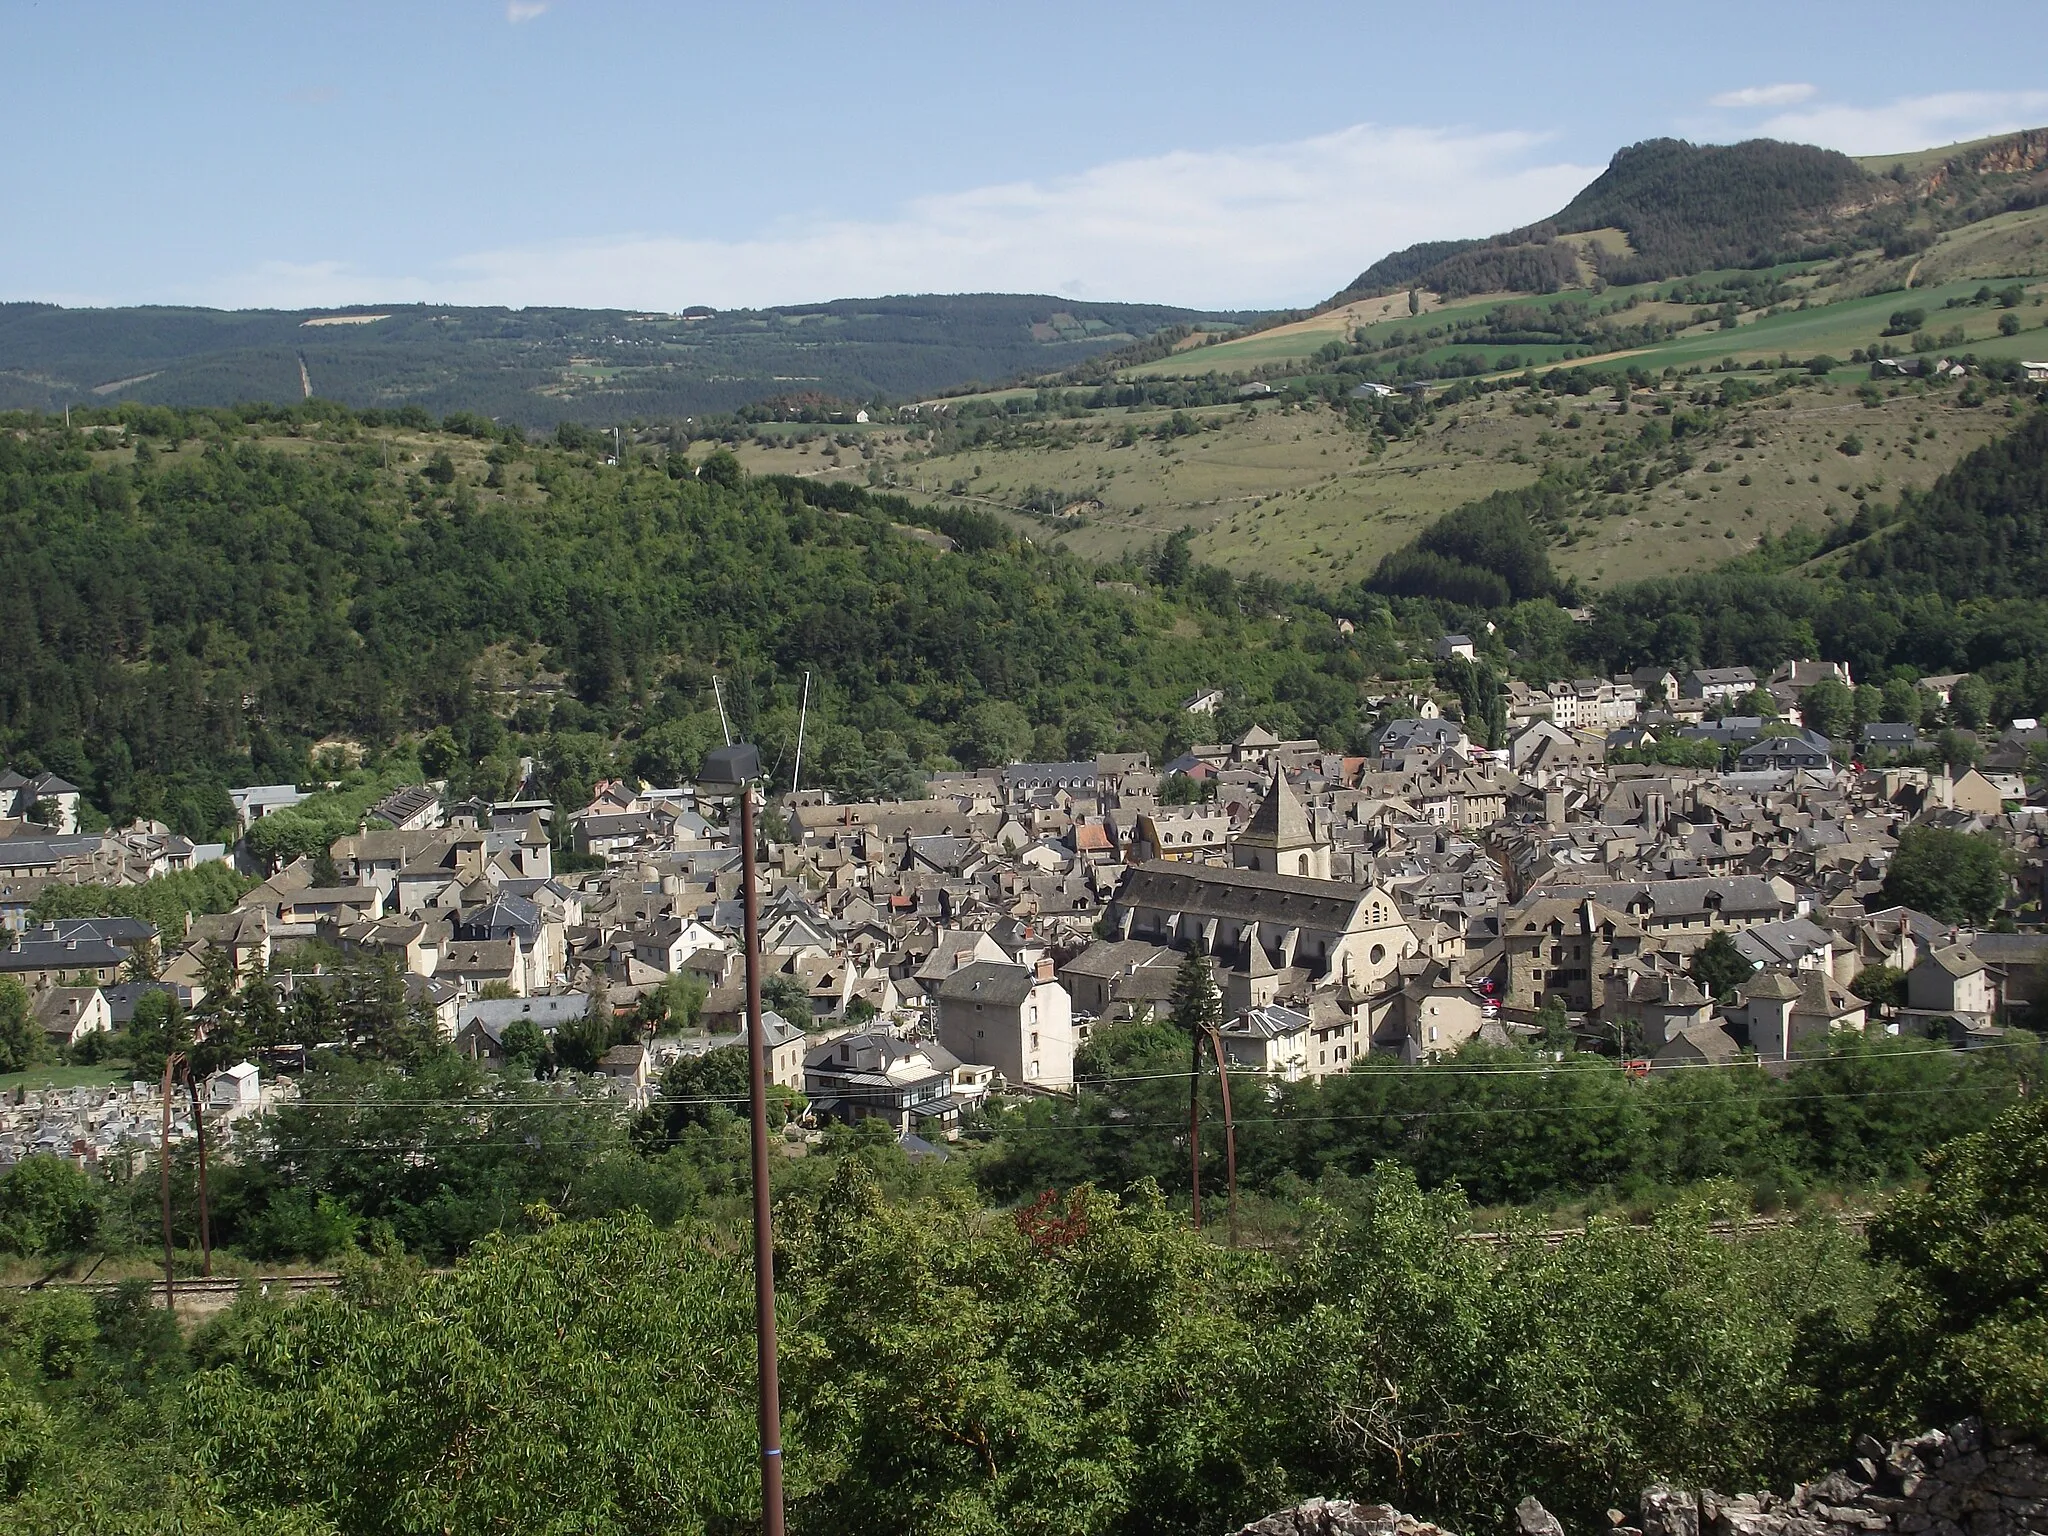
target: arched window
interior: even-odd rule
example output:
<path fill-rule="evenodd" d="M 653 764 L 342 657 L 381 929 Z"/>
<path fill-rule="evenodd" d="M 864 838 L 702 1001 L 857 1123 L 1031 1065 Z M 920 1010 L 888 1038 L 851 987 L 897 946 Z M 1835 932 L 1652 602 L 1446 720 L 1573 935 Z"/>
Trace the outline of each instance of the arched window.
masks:
<path fill-rule="evenodd" d="M 1298 864 L 1298 869 L 1300 875 L 1307 876 L 1310 872 L 1310 860 L 1308 855 L 1304 854 L 1299 857 Z"/>

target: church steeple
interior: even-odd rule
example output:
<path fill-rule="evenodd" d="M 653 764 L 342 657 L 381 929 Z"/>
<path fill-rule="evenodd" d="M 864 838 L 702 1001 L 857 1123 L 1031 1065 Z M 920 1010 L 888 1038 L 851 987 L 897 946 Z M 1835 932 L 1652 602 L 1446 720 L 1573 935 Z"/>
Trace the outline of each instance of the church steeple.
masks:
<path fill-rule="evenodd" d="M 1330 844 L 1318 838 L 1301 798 L 1282 772 L 1276 768 L 1274 785 L 1244 830 L 1232 841 L 1232 865 L 1251 870 L 1326 879 L 1331 878 Z"/>

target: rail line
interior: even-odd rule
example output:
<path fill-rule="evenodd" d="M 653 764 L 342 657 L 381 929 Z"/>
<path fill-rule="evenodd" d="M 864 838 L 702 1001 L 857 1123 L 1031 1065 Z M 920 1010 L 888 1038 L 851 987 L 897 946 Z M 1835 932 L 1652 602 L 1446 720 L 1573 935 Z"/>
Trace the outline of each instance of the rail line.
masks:
<path fill-rule="evenodd" d="M 344 1279 L 339 1272 L 304 1272 L 278 1275 L 179 1277 L 175 1287 L 179 1307 L 213 1311 L 231 1304 L 247 1287 L 264 1296 L 294 1296 L 335 1289 Z M 90 1295 L 111 1295 L 137 1280 L 147 1280 L 153 1300 L 162 1295 L 162 1277 L 138 1276 L 112 1280 L 51 1280 L 13 1283 L 3 1288 L 19 1295 L 47 1291 L 67 1291 Z M 1551 1249 L 1588 1233 L 1588 1226 L 1576 1226 L 1519 1233 L 1498 1230 L 1458 1232 L 1457 1241 L 1501 1248 L 1530 1238 Z M 1709 1232 L 1717 1238 L 1736 1241 L 1794 1227 L 1804 1218 L 1794 1215 L 1759 1216 L 1710 1223 Z M 1871 1217 L 1871 1212 L 1832 1212 L 1832 1219 L 1846 1231 L 1860 1236 Z"/>

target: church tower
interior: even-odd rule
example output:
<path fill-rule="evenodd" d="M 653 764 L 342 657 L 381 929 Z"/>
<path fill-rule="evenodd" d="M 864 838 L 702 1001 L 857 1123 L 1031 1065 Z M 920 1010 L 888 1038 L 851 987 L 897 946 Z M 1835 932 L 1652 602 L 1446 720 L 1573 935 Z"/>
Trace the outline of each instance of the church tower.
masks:
<path fill-rule="evenodd" d="M 1231 861 L 1234 867 L 1262 872 L 1323 879 L 1331 879 L 1331 846 L 1317 837 L 1305 807 L 1284 773 L 1276 767 L 1274 785 L 1248 825 L 1231 843 Z"/>

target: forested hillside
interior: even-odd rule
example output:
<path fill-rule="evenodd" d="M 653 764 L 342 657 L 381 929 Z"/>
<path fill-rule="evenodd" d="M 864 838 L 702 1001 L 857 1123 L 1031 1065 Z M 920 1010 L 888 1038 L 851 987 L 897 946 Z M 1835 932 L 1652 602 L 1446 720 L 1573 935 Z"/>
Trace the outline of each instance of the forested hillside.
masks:
<path fill-rule="evenodd" d="M 1582 284 L 1578 250 L 1556 243 L 1559 236 L 1618 230 L 1627 237 L 1627 249 L 1592 243 L 1582 252 L 1602 283 L 1629 285 L 1724 269 L 1752 269 L 1877 247 L 1894 257 L 1925 249 L 1937 232 L 2042 204 L 2047 195 L 2048 137 L 2037 130 L 1960 147 L 1952 154 L 1921 156 L 1919 169 L 1875 169 L 1834 151 L 1762 138 L 1721 146 L 1660 137 L 1620 149 L 1600 176 L 1550 219 L 1489 238 L 1428 242 L 1391 253 L 1367 268 L 1333 300 L 1415 286 L 1450 297 L 1501 291 L 1547 293 Z"/>
<path fill-rule="evenodd" d="M 1858 677 L 1880 678 L 1896 665 L 1928 673 L 1972 671 L 1995 685 L 2002 713 L 2036 715 L 2048 708 L 2048 569 L 2048 413 L 2036 407 L 2009 435 L 1968 455 L 1924 494 L 1906 493 L 1895 506 L 1862 511 L 1838 535 L 1849 547 L 1839 563 L 1787 569 L 1785 557 L 1814 553 L 1812 544 L 1747 557 L 1706 576 L 1636 583 L 1603 595 L 1578 644 L 1589 663 L 1618 666 L 1689 658 L 1710 665 L 1770 665 L 1792 656 L 1821 655 L 1850 662 Z"/>
<path fill-rule="evenodd" d="M 297 402 L 308 384 L 319 397 L 362 407 L 419 406 L 437 415 L 460 410 L 547 429 L 564 419 L 599 424 L 727 411 L 772 397 L 811 396 L 850 404 L 925 396 L 974 381 L 1003 382 L 1022 372 L 1056 370 L 1204 316 L 1165 306 L 1087 303 L 1033 295 L 950 295 L 843 300 L 766 310 L 661 314 L 535 307 L 520 310 L 400 305 L 340 311 L 223 311 L 162 307 L 73 311 L 47 304 L 0 304 L 0 409 L 49 409 L 113 399 L 199 406 Z"/>
<path fill-rule="evenodd" d="M 1978 673 L 2007 715 L 2048 712 L 2048 414 L 2033 411 L 1922 494 L 1867 505 L 1828 538 L 1841 554 L 1801 568 L 1822 546 L 1813 536 L 1772 541 L 1706 575 L 1629 583 L 1598 594 L 1588 624 L 1566 624 L 1549 552 L 1589 492 L 1581 474 L 1479 499 L 1427 527 L 1361 585 L 1320 593 L 1200 565 L 1178 535 L 1146 558 L 1098 565 L 1036 546 L 980 512 L 936 510 L 842 484 L 744 475 L 729 457 L 642 446 L 613 468 L 598 449 L 531 445 L 473 419 L 430 433 L 325 406 L 280 413 L 192 414 L 127 410 L 123 436 L 25 421 L 0 435 L 0 559 L 16 577 L 17 621 L 0 630 L 0 752 L 81 784 L 99 815 L 154 815 L 197 837 L 227 824 L 229 784 L 310 779 L 320 742 L 341 739 L 373 752 L 421 743 L 463 791 L 503 792 L 529 756 L 542 790 L 572 801 L 598 776 L 625 770 L 665 783 L 687 774 L 719 732 L 709 679 L 722 673 L 730 707 L 788 772 L 804 672 L 814 674 L 806 779 L 851 794 L 882 793 L 933 767 L 1133 748 L 1171 756 L 1195 728 L 1178 703 L 1202 686 L 1230 690 L 1227 718 L 1354 748 L 1373 726 L 1362 704 L 1369 680 L 1426 674 L 1415 641 L 1500 616 L 1524 672 L 1604 672 L 1646 663 L 1759 664 L 1823 654 L 1878 680 L 1893 667 Z"/>
<path fill-rule="evenodd" d="M 1675 139 L 1653 139 L 1620 150 L 1604 172 L 1551 221 L 1562 234 L 1617 227 L 1628 235 L 1633 256 L 1601 263 L 1602 276 L 1621 284 L 1727 267 L 1760 267 L 1828 250 L 1841 215 L 1852 201 L 1875 201 L 1867 185 L 1874 179 L 1847 155 L 1810 146 L 1758 139 L 1732 145 L 1694 145 Z"/>
<path fill-rule="evenodd" d="M 709 680 L 720 671 L 739 727 L 790 759 L 803 672 L 814 672 L 806 777 L 857 794 L 897 781 L 914 766 L 1086 753 L 1132 743 L 1160 752 L 1188 728 L 1178 701 L 1199 686 L 1229 686 L 1274 729 L 1344 740 L 1357 723 L 1357 680 L 1399 660 L 1390 627 L 1342 644 L 1327 612 L 1289 626 L 1289 607 L 1321 600 L 1196 566 L 1188 557 L 1103 570 L 1033 547 L 978 513 L 933 513 L 849 487 L 744 477 L 730 457 L 641 449 L 613 468 L 598 450 L 532 446 L 468 417 L 464 435 L 415 432 L 328 406 L 197 416 L 128 409 L 122 436 L 23 421 L 0 433 L 0 560 L 14 580 L 14 620 L 0 629 L 0 749 L 78 782 L 108 816 L 157 815 L 198 836 L 225 824 L 229 783 L 307 779 L 316 742 L 341 736 L 376 750 L 440 729 L 457 784 L 491 794 L 509 787 L 521 754 L 538 758 L 544 785 L 571 799 L 614 766 L 673 783 L 719 735 Z"/>

